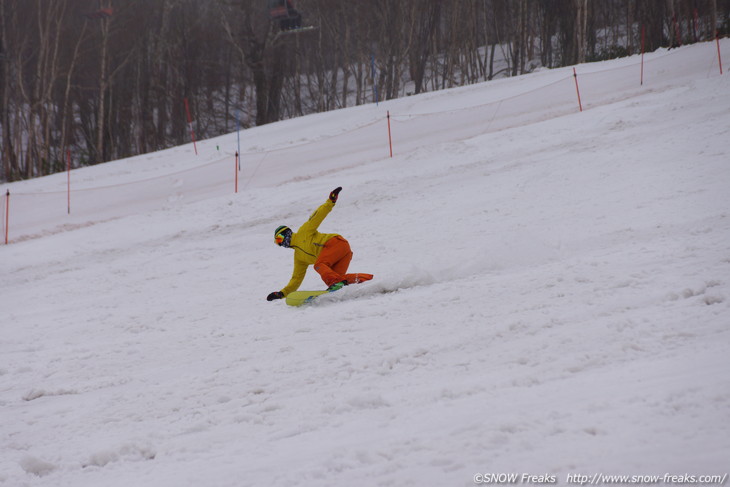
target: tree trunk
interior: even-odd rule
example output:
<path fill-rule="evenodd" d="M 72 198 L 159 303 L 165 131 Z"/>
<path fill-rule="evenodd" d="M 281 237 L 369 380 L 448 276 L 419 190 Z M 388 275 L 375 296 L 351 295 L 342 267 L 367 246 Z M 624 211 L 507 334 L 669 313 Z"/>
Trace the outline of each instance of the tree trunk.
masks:
<path fill-rule="evenodd" d="M 104 142 L 106 115 L 106 98 L 110 83 L 108 75 L 108 51 L 109 27 L 110 17 L 99 19 L 101 32 L 99 76 L 96 123 L 95 163 L 105 162 L 105 149 Z M 109 0 L 107 7 L 112 8 L 111 0 Z"/>
<path fill-rule="evenodd" d="M 587 27 L 587 11 L 588 9 L 587 0 L 574 0 L 576 29 L 575 27 L 575 41 L 576 55 L 575 62 L 578 64 L 585 63 L 586 59 L 586 55 L 587 39 L 586 35 Z"/>

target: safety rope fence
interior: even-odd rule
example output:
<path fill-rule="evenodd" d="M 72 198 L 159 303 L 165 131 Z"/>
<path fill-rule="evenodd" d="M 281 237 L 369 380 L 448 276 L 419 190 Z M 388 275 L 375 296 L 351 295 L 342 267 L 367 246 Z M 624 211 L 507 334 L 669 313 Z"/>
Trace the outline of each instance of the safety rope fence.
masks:
<path fill-rule="evenodd" d="M 201 164 L 191 157 L 188 149 L 184 154 L 191 167 L 152 177 L 126 173 L 118 183 L 94 186 L 73 183 L 73 171 L 69 171 L 68 187 L 54 191 L 2 191 L 2 233 L 6 244 L 26 240 L 141 212 L 172 207 L 249 188 L 278 186 L 332 172 L 332 160 L 337 161 L 338 167 L 351 167 L 408 153 L 422 146 L 463 140 L 524 125 L 537 123 L 629 99 L 645 93 L 661 91 L 682 82 L 722 75 L 720 40 L 715 51 L 715 43 L 697 44 L 683 48 L 692 50 L 690 55 L 676 56 L 683 50 L 671 50 L 647 60 L 625 59 L 618 68 L 614 62 L 579 65 L 574 71 L 564 68 L 541 73 L 544 83 L 537 87 L 529 76 L 490 82 L 501 84 L 498 98 L 475 100 L 474 86 L 454 89 L 446 97 L 436 91 L 423 95 L 436 98 L 433 103 L 422 103 L 419 97 L 392 100 L 394 110 L 383 106 L 354 119 L 351 126 L 338 127 L 330 133 L 312 136 L 297 143 L 281 143 L 279 147 L 259 149 L 252 133 L 250 150 L 238 153 L 237 149 L 210 151 L 209 160 Z M 447 104 L 443 110 L 422 112 L 418 106 Z M 203 141 L 198 141 L 195 152 L 208 148 Z M 489 97 L 489 90 L 479 90 L 481 96 Z"/>

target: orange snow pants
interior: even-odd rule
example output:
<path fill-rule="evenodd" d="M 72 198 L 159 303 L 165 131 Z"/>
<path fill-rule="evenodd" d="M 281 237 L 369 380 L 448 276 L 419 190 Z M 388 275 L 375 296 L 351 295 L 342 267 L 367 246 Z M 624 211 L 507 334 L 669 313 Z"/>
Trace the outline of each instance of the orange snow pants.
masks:
<path fill-rule="evenodd" d="M 315 271 L 319 273 L 323 281 L 328 287 L 336 283 L 346 279 L 345 275 L 353 256 L 350 246 L 347 240 L 340 236 L 335 236 L 328 240 L 325 244 L 314 265 Z"/>

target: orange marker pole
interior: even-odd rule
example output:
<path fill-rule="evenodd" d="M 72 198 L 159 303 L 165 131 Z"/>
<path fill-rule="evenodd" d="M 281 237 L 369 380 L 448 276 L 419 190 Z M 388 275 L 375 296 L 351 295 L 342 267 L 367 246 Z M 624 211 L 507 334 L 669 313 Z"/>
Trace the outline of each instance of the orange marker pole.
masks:
<path fill-rule="evenodd" d="M 388 110 L 387 112 L 388 132 L 389 141 L 390 155 L 391 159 L 393 157 L 392 140 L 391 130 L 390 115 Z"/>
<path fill-rule="evenodd" d="M 9 228 L 9 208 L 10 194 L 9 190 L 7 190 L 6 197 L 6 203 L 5 208 L 6 206 L 5 219 L 5 242 L 6 246 L 8 244 Z"/>
<path fill-rule="evenodd" d="M 579 106 L 579 109 L 582 113 L 582 105 L 581 100 L 578 83 L 577 78 L 577 74 L 575 68 L 573 68 L 573 73 L 575 81 L 576 88 Z"/>
<path fill-rule="evenodd" d="M 71 157 L 70 150 L 67 149 L 67 210 L 69 215 L 70 213 L 70 204 L 71 200 L 70 189 L 70 183 Z"/>
<path fill-rule="evenodd" d="M 239 158 L 239 154 L 237 151 L 235 154 L 235 163 L 234 167 L 235 177 L 235 193 L 238 193 L 238 176 Z"/>
<path fill-rule="evenodd" d="M 716 39 L 718 56 L 720 73 L 722 76 L 723 72 L 720 46 L 719 39 L 719 34 L 720 33 L 716 32 Z"/>
<path fill-rule="evenodd" d="M 198 155 L 196 143 L 195 136 L 193 128 L 192 120 L 189 108 L 188 98 L 184 98 L 184 101 L 186 113 L 188 121 L 190 127 L 191 137 L 194 147 L 195 154 Z"/>

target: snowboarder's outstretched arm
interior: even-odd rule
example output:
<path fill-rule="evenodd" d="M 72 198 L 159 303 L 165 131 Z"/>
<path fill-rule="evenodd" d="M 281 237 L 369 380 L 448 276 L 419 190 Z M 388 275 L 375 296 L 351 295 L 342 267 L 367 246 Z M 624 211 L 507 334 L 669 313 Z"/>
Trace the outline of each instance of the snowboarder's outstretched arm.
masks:
<path fill-rule="evenodd" d="M 295 259 L 294 264 L 294 268 L 292 276 L 288 284 L 280 291 L 270 293 L 267 297 L 268 301 L 285 298 L 290 293 L 298 289 L 305 277 L 308 265 L 300 262 Z"/>
<path fill-rule="evenodd" d="M 327 201 L 317 208 L 310 216 L 307 222 L 302 225 L 297 232 L 303 235 L 315 233 L 325 218 L 332 210 L 338 198 L 339 193 L 342 189 L 340 186 L 331 192 Z"/>

